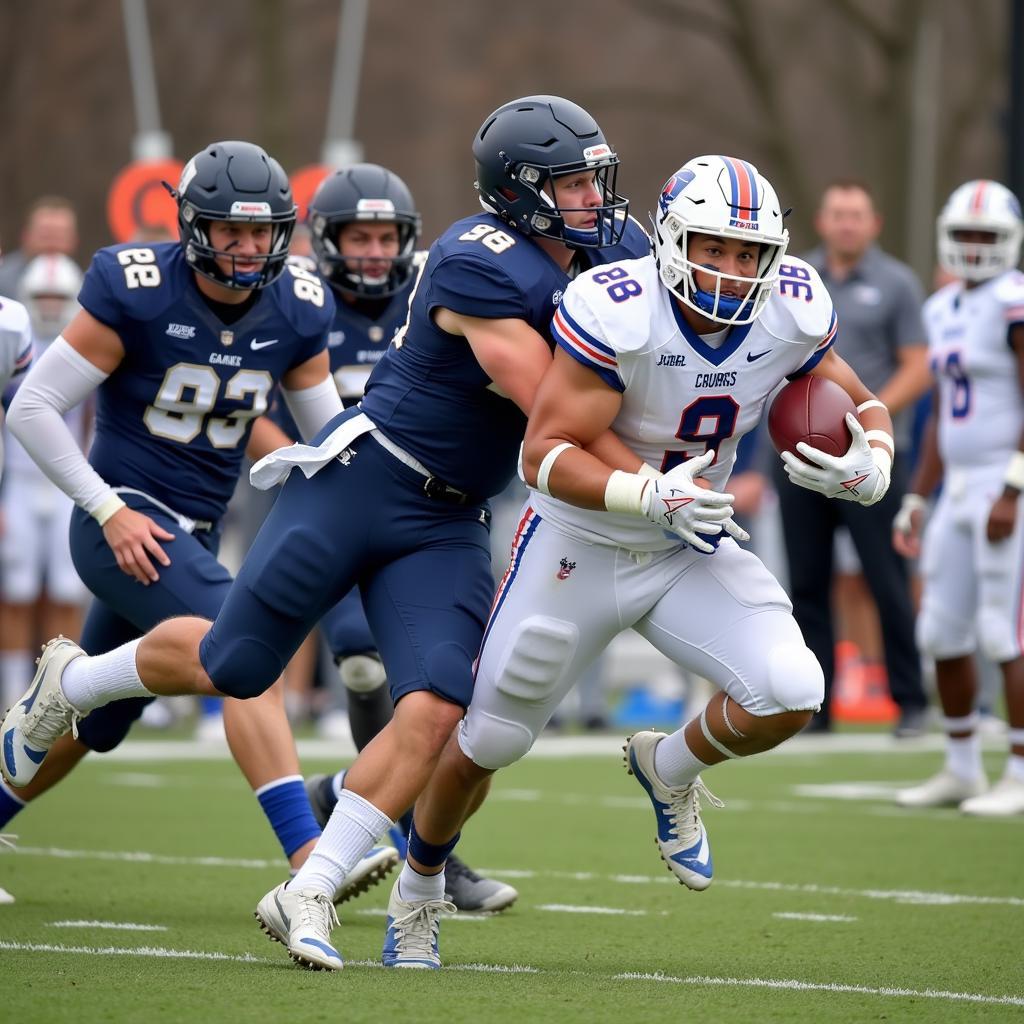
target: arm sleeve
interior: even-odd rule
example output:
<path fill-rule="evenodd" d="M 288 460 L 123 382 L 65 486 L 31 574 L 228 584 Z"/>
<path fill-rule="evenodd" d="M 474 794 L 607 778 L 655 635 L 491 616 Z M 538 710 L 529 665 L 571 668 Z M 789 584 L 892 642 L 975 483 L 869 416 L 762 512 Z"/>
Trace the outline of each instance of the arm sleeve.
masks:
<path fill-rule="evenodd" d="M 63 414 L 82 401 L 109 376 L 74 349 L 59 335 L 19 388 L 11 405 L 8 422 L 9 428 L 47 477 L 91 515 L 116 497 L 112 489 L 90 465 L 63 419 Z"/>
<path fill-rule="evenodd" d="M 571 285 L 555 313 L 551 325 L 551 332 L 556 344 L 583 365 L 594 371 L 608 386 L 621 393 L 626 389 L 620 374 L 618 357 L 614 348 L 605 341 L 601 327 L 587 305 Z"/>
<path fill-rule="evenodd" d="M 291 390 L 281 387 L 281 393 L 304 441 L 309 441 L 332 419 L 343 411 L 343 405 L 333 378 L 329 376 L 319 384 L 299 390 Z"/>

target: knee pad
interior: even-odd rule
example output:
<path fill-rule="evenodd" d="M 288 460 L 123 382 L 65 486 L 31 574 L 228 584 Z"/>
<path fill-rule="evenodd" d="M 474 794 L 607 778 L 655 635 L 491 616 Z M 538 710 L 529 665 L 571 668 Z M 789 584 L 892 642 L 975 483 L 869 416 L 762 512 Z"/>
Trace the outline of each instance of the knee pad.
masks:
<path fill-rule="evenodd" d="M 386 681 L 386 673 L 378 656 L 366 654 L 342 657 L 338 660 L 337 667 L 340 679 L 347 690 L 362 694 L 373 692 L 383 686 Z"/>
<path fill-rule="evenodd" d="M 522 758 L 532 747 L 535 737 L 524 724 L 504 719 L 472 708 L 458 726 L 458 742 L 463 753 L 479 767 L 490 770 L 497 770 L 509 766 Z"/>
<path fill-rule="evenodd" d="M 767 670 L 769 688 L 776 701 L 785 709 L 794 711 L 819 709 L 824 698 L 824 680 L 823 671 L 813 652 L 803 644 L 786 643 L 775 646 L 768 655 Z"/>
<path fill-rule="evenodd" d="M 919 651 L 939 660 L 963 656 L 970 653 L 975 649 L 976 643 L 973 627 L 970 622 L 945 615 L 933 605 L 929 605 L 926 599 L 918 617 L 915 629 L 916 641 Z"/>
<path fill-rule="evenodd" d="M 1014 637 L 1014 632 L 1010 618 L 1002 609 L 992 606 L 982 606 L 978 613 L 978 631 L 980 646 L 986 657 L 997 663 L 1008 661 L 1018 656 L 1020 649 Z"/>
<path fill-rule="evenodd" d="M 551 696 L 557 687 L 565 670 L 576 650 L 578 642 L 578 629 L 573 623 L 544 616 L 531 616 L 522 622 L 509 639 L 496 675 L 495 685 L 498 691 L 511 698 L 531 702 L 542 702 Z"/>

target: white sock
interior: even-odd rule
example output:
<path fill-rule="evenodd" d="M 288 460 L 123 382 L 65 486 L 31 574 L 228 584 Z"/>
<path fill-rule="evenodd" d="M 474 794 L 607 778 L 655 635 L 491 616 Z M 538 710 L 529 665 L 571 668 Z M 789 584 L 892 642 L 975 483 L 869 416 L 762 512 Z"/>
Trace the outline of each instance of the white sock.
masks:
<path fill-rule="evenodd" d="M 654 762 L 657 775 L 664 784 L 671 787 L 685 786 L 693 782 L 702 771 L 710 766 L 700 760 L 693 754 L 686 741 L 683 727 L 663 739 L 656 745 Z"/>
<path fill-rule="evenodd" d="M 28 688 L 34 675 L 33 659 L 30 650 L 17 650 L 0 652 L 0 708 L 6 709 L 14 704 Z"/>
<path fill-rule="evenodd" d="M 399 897 L 403 900 L 410 902 L 420 902 L 432 900 L 443 900 L 444 894 L 445 875 L 443 870 L 433 875 L 422 874 L 414 869 L 406 862 L 399 877 L 398 884 Z"/>
<path fill-rule="evenodd" d="M 1008 759 L 1004 777 L 1012 779 L 1018 782 L 1024 783 L 1024 756 L 1018 755 L 1011 753 Z"/>
<path fill-rule="evenodd" d="M 311 854 L 289 885 L 294 888 L 322 892 L 332 898 L 344 879 L 360 859 L 376 844 L 378 836 L 389 829 L 394 823 L 389 817 L 364 798 L 349 790 L 343 790 L 322 834 Z"/>
<path fill-rule="evenodd" d="M 343 769 L 336 773 L 332 778 L 331 785 L 335 798 L 340 798 L 343 788 L 343 781 L 347 770 Z"/>
<path fill-rule="evenodd" d="M 946 737 L 946 769 L 959 778 L 969 781 L 974 781 L 984 775 L 981 757 L 981 748 L 979 736 L 975 733 L 967 737 L 960 738 Z"/>
<path fill-rule="evenodd" d="M 102 655 L 76 658 L 68 663 L 61 678 L 61 687 L 66 698 L 77 711 L 87 712 L 118 699 L 155 696 L 142 683 L 136 665 L 136 651 L 141 637 Z"/>

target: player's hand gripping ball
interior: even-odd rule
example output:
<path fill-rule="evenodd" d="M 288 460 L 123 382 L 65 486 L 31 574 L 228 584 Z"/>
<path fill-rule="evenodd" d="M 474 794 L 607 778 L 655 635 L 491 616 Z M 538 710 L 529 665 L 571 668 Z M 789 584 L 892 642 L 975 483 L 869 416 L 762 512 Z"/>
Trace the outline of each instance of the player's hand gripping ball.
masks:
<path fill-rule="evenodd" d="M 801 441 L 816 449 L 838 457 L 846 454 L 852 442 L 852 435 L 845 421 L 846 413 L 856 414 L 855 402 L 844 389 L 831 380 L 807 373 L 783 387 L 772 403 L 768 415 L 768 429 L 774 447 L 780 453 L 787 451 L 802 459 L 795 445 Z"/>

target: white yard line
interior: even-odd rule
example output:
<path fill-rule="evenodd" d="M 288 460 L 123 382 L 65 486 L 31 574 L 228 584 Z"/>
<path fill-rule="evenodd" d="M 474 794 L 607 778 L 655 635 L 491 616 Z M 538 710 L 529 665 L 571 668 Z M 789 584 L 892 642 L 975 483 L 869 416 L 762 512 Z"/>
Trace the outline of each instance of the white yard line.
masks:
<path fill-rule="evenodd" d="M 858 921 L 856 917 L 841 915 L 833 915 L 813 913 L 789 912 L 777 912 L 772 914 L 773 918 L 788 920 L 818 922 L 831 922 L 846 923 Z"/>
<path fill-rule="evenodd" d="M 987 995 L 978 993 L 896 987 L 874 987 L 837 983 L 819 983 L 790 979 L 745 978 L 701 976 L 677 977 L 657 973 L 625 972 L 613 976 L 614 980 L 695 986 L 730 987 L 800 991 L 815 991 L 900 998 L 922 998 L 953 1002 L 964 1002 L 1024 1007 L 1024 997 Z M 206 951 L 172 949 L 160 947 L 97 947 L 15 942 L 0 940 L 0 950 L 104 956 L 124 956 L 236 962 L 250 964 L 280 963 L 280 959 Z M 443 970 L 497 973 L 534 974 L 550 973 L 531 966 L 472 963 L 447 965 Z M 380 967 L 378 961 L 348 961 L 346 966 Z"/>
<path fill-rule="evenodd" d="M 648 912 L 644 910 L 628 909 L 598 906 L 585 905 L 543 904 L 535 908 L 543 911 L 578 914 L 612 915 L 619 916 L 647 916 Z"/>
<path fill-rule="evenodd" d="M 58 944 L 38 943 L 23 943 L 0 940 L 0 950 L 92 955 L 103 956 L 131 956 L 240 962 L 245 963 L 277 963 L 277 960 L 245 954 L 241 955 L 191 950 L 180 950 L 157 947 L 113 947 L 66 946 Z"/>
<path fill-rule="evenodd" d="M 841 733 L 836 735 L 796 737 L 765 755 L 771 757 L 814 757 L 843 753 L 864 753 L 894 755 L 942 751 L 943 736 L 937 732 L 911 741 L 897 740 L 887 733 Z M 229 760 L 231 755 L 225 744 L 200 743 L 193 740 L 128 740 L 102 759 L 103 763 L 129 762 Z M 621 759 L 623 739 L 630 730 L 623 729 L 621 735 L 614 734 L 559 737 L 540 737 L 528 756 L 539 759 L 560 759 L 591 756 L 606 756 Z M 301 739 L 297 744 L 299 754 L 302 759 L 332 760 L 351 760 L 357 754 L 351 740 Z M 1005 750 L 1006 738 L 984 736 L 982 742 L 984 749 Z"/>
<path fill-rule="evenodd" d="M 57 921 L 48 923 L 47 927 L 85 929 L 116 930 L 149 932 L 164 932 L 169 929 L 165 926 L 123 922 L 116 922 L 93 920 L 67 920 L 65 921 Z"/>
<path fill-rule="evenodd" d="M 105 947 L 71 946 L 41 943 L 23 943 L 0 940 L 0 951 L 18 951 L 105 956 L 126 956 L 223 961 L 264 964 L 280 964 L 282 960 L 244 954 L 172 949 L 160 947 Z M 512 965 L 472 963 L 447 965 L 444 970 L 495 973 L 541 973 L 538 968 L 516 964 Z M 348 961 L 344 966 L 378 968 L 382 966 L 378 960 Z"/>
<path fill-rule="evenodd" d="M 836 983 L 822 983 L 806 982 L 794 979 L 740 978 L 700 976 L 678 977 L 656 974 L 628 972 L 616 975 L 615 980 L 650 981 L 695 986 L 719 986 L 843 993 L 905 998 L 923 998 L 956 1002 L 964 1002 L 1016 1006 L 1024 1006 L 1024 997 L 1014 995 L 998 996 L 974 993 L 927 989 L 922 990 L 890 987 L 874 987 Z"/>
<path fill-rule="evenodd" d="M 1024 908 L 1024 898 L 1012 896 L 994 896 L 914 890 L 856 889 L 808 883 L 797 883 L 732 879 L 716 879 L 715 888 L 734 888 L 811 895 L 839 896 L 925 905 L 969 905 L 1002 906 Z M 174 866 L 263 869 L 285 870 L 284 860 L 230 858 L 211 856 L 171 856 L 142 851 L 76 850 L 52 847 L 20 846 L 4 854 L 8 856 L 51 857 L 61 859 L 80 859 Z M 633 885 L 637 884 L 676 885 L 675 879 L 667 875 L 600 874 L 587 872 L 538 871 L 484 867 L 476 869 L 486 875 L 513 879 L 554 878 L 559 880 L 610 882 Z"/>

